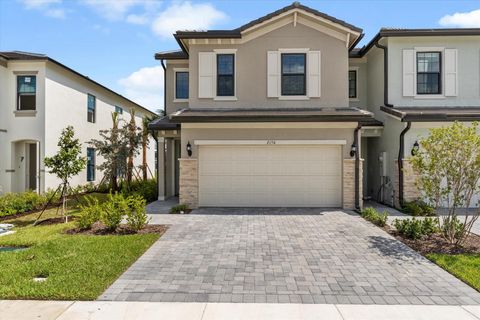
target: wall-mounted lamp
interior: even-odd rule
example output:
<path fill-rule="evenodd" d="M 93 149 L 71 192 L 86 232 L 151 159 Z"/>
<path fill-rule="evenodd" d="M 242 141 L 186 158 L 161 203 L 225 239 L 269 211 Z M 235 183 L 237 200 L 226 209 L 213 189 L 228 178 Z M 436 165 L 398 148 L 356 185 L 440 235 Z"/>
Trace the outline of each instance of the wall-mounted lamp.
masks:
<path fill-rule="evenodd" d="M 192 155 L 192 147 L 190 143 L 191 142 L 188 142 L 186 148 L 188 156 L 191 157 Z"/>
<path fill-rule="evenodd" d="M 355 143 L 351 145 L 350 156 L 353 157 L 356 155 L 357 151 L 357 145 L 356 147 Z"/>
<path fill-rule="evenodd" d="M 411 155 L 414 156 L 416 155 L 419 150 L 420 147 L 418 141 L 414 141 L 416 142 L 414 143 L 411 151 Z"/>

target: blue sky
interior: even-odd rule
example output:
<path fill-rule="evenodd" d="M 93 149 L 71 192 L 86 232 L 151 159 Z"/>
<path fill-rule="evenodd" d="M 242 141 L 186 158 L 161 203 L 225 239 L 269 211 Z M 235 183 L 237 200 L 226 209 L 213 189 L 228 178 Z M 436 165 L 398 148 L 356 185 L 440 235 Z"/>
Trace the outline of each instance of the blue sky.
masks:
<path fill-rule="evenodd" d="M 144 0 L 0 0 L 0 51 L 17 50 L 44 53 L 57 60 L 153 110 L 163 107 L 163 77 L 161 67 L 153 58 L 155 52 L 179 48 L 171 35 L 176 29 L 232 29 L 293 2 L 277 0 L 263 1 L 258 0 L 230 1 L 166 1 Z M 301 3 L 362 28 L 366 34 L 361 46 L 371 39 L 381 27 L 420 28 L 461 27 L 480 27 L 480 1 L 301 1 Z"/>

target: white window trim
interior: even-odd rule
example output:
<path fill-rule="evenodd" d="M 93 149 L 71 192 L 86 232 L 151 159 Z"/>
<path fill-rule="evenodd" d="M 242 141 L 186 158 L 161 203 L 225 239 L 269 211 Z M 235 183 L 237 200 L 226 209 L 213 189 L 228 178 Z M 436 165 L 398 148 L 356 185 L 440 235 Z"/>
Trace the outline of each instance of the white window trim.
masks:
<path fill-rule="evenodd" d="M 173 102 L 176 103 L 187 102 L 190 100 L 188 99 L 177 99 L 176 96 L 176 76 L 177 72 L 189 72 L 189 68 L 173 68 L 174 75 L 173 84 L 173 91 L 174 97 Z M 190 73 L 189 76 L 190 78 Z"/>
<path fill-rule="evenodd" d="M 445 92 L 445 62 L 445 56 L 444 52 L 446 47 L 413 47 L 414 53 L 414 89 L 415 89 L 413 98 L 418 100 L 441 99 L 446 99 Z M 440 52 L 441 56 L 440 58 L 441 60 L 441 88 L 442 94 L 418 94 L 417 91 L 417 52 Z"/>
<path fill-rule="evenodd" d="M 308 89 L 308 53 L 310 50 L 310 48 L 279 48 L 278 50 L 280 54 L 279 60 L 279 64 L 278 69 L 280 73 L 279 75 L 280 77 L 278 92 L 279 92 L 278 100 L 293 101 L 306 100 L 310 100 Z M 305 69 L 305 95 L 298 95 L 294 96 L 286 95 L 282 95 L 282 89 L 281 91 L 282 85 L 282 60 L 281 55 L 284 53 L 302 53 L 306 54 Z"/>
<path fill-rule="evenodd" d="M 357 66 L 351 66 L 353 67 L 349 67 L 349 71 L 355 71 L 356 73 L 356 97 L 352 98 L 349 97 L 349 101 L 353 102 L 357 102 L 360 101 L 359 96 L 359 88 L 358 84 L 359 84 L 358 80 L 359 72 L 359 67 Z M 348 94 L 349 96 L 349 91 Z"/>
<path fill-rule="evenodd" d="M 216 101 L 236 101 L 238 100 L 236 94 L 237 96 L 237 65 L 236 61 L 237 55 L 237 49 L 233 48 L 227 48 L 223 49 L 215 49 L 213 50 L 215 54 L 214 73 L 214 82 L 215 88 L 214 86 L 215 94 L 213 100 Z M 234 56 L 234 95 L 232 96 L 218 96 L 217 93 L 217 57 L 215 57 L 219 54 L 233 54 Z"/>

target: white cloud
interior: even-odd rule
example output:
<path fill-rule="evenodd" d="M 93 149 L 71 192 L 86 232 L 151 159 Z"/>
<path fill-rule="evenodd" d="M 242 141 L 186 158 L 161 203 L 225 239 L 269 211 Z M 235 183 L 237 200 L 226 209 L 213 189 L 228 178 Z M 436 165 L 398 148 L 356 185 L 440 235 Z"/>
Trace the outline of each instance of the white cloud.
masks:
<path fill-rule="evenodd" d="M 164 74 L 162 66 L 155 66 L 153 67 L 144 67 L 132 73 L 125 78 L 123 78 L 118 81 L 119 85 L 123 87 L 124 95 L 130 99 L 151 110 L 154 111 L 163 107 L 164 102 L 163 98 L 164 94 Z"/>
<path fill-rule="evenodd" d="M 21 1 L 27 9 L 34 9 L 45 8 L 53 4 L 57 4 L 61 3 L 61 0 L 21 0 Z"/>
<path fill-rule="evenodd" d="M 140 15 L 135 14 L 131 14 L 127 16 L 126 20 L 128 23 L 140 25 L 144 25 L 149 23 L 150 19 L 148 15 L 144 14 Z"/>
<path fill-rule="evenodd" d="M 21 2 L 27 10 L 38 10 L 43 12 L 47 16 L 55 18 L 64 19 L 66 15 L 66 11 L 60 7 L 62 0 L 21 0 Z"/>
<path fill-rule="evenodd" d="M 156 10 L 161 3 L 157 0 L 82 0 L 82 4 L 83 3 L 91 8 L 104 18 L 110 21 L 117 21 L 125 19 L 125 17 L 132 9 L 139 8 L 144 11 L 144 14 L 152 13 Z"/>
<path fill-rule="evenodd" d="M 205 30 L 210 28 L 215 24 L 224 20 L 227 18 L 226 14 L 218 10 L 210 4 L 206 3 L 200 4 L 193 4 L 189 1 L 181 3 L 175 3 L 159 14 L 152 25 L 152 30 L 158 35 L 162 37 L 169 38 L 176 30 Z"/>
<path fill-rule="evenodd" d="M 439 20 L 439 24 L 443 26 L 453 26 L 467 28 L 476 28 L 480 27 L 480 9 L 479 9 L 468 12 L 458 12 L 451 15 L 446 15 Z"/>

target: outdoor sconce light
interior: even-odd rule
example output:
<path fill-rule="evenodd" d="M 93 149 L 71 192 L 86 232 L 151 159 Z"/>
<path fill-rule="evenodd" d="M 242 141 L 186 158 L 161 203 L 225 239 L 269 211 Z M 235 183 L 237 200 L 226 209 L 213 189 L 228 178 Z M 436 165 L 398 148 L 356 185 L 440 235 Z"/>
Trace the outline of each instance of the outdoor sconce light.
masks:
<path fill-rule="evenodd" d="M 354 144 L 351 145 L 350 156 L 353 157 L 356 155 L 357 150 L 357 146 Z"/>
<path fill-rule="evenodd" d="M 192 147 L 190 143 L 191 142 L 188 142 L 186 148 L 188 156 L 191 157 L 192 155 Z"/>
<path fill-rule="evenodd" d="M 418 141 L 415 141 L 414 145 L 413 143 L 413 147 L 411 151 L 411 155 L 414 156 L 416 155 L 419 150 L 420 147 Z"/>

